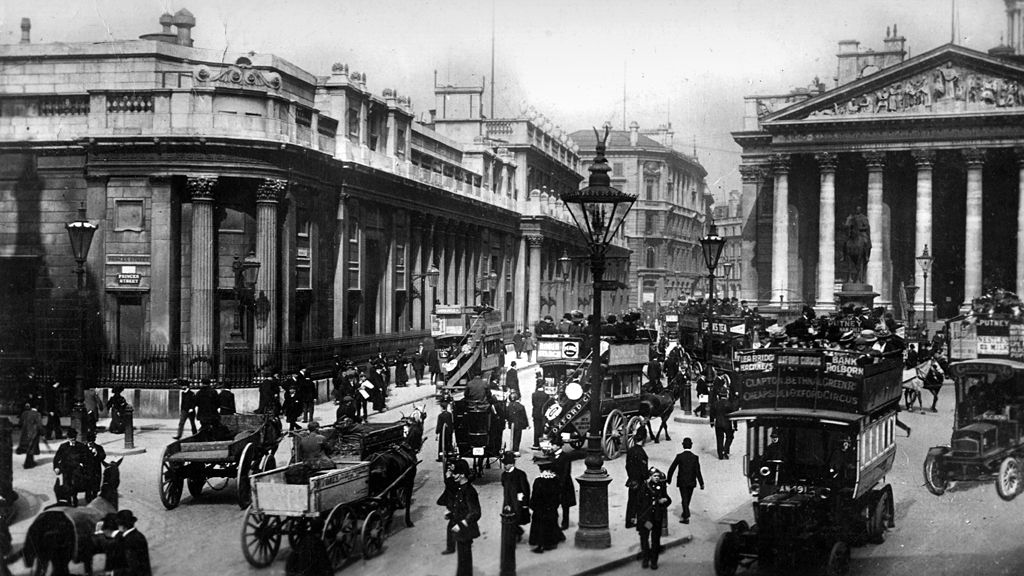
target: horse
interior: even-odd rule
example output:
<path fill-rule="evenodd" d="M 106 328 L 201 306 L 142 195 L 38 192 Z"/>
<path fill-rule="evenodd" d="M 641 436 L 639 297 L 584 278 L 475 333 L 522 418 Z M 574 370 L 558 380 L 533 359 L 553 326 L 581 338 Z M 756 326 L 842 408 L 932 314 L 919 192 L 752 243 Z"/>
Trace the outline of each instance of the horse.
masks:
<path fill-rule="evenodd" d="M 677 398 L 673 389 L 658 393 L 645 392 L 641 393 L 640 413 L 643 417 L 648 433 L 648 437 L 653 439 L 653 443 L 659 443 L 660 434 L 664 430 L 666 440 L 671 441 L 668 430 L 668 422 L 674 409 Z M 656 434 L 651 427 L 651 420 L 657 416 L 662 420 Z"/>
<path fill-rule="evenodd" d="M 419 453 L 423 443 L 424 423 L 427 417 L 426 404 L 414 404 L 412 413 L 408 415 L 402 413 L 402 418 L 405 441 L 415 453 Z"/>
<path fill-rule="evenodd" d="M 847 281 L 852 283 L 855 282 L 866 282 L 866 275 L 867 263 L 871 250 L 871 241 L 869 236 L 851 230 L 844 245 L 843 256 L 848 264 L 848 270 Z"/>
<path fill-rule="evenodd" d="M 385 502 L 385 506 L 394 509 L 405 507 L 405 523 L 407 527 L 413 527 L 410 510 L 415 482 L 416 468 L 419 462 L 415 453 L 407 443 L 392 444 L 388 449 L 373 453 L 369 458 L 369 492 L 374 497 L 382 498 Z"/>
<path fill-rule="evenodd" d="M 92 557 L 103 550 L 93 539 L 95 528 L 105 515 L 116 512 L 118 508 L 119 467 L 122 462 L 123 458 L 111 463 L 104 462 L 100 492 L 87 506 L 73 507 L 62 502 L 49 506 L 34 519 L 28 530 L 23 550 L 23 557 L 26 567 L 33 568 L 34 575 L 41 576 L 46 574 L 48 566 L 52 563 L 54 574 L 67 574 L 70 562 L 83 563 L 86 574 L 92 575 Z"/>

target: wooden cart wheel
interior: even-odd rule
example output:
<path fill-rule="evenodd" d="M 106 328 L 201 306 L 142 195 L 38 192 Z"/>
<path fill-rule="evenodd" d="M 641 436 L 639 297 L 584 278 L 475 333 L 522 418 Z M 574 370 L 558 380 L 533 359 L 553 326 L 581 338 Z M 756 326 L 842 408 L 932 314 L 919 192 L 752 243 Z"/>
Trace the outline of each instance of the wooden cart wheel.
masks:
<path fill-rule="evenodd" d="M 297 548 L 301 540 L 306 537 L 315 530 L 322 533 L 322 531 L 314 527 L 313 522 L 310 518 L 300 517 L 292 517 L 284 526 L 286 532 L 289 545 L 293 550 Z"/>
<path fill-rule="evenodd" d="M 715 549 L 714 558 L 714 568 L 716 576 L 733 576 L 736 572 L 739 562 L 738 545 L 736 533 L 730 531 L 722 534 L 719 539 Z"/>
<path fill-rule="evenodd" d="M 362 550 L 364 559 L 368 559 L 380 553 L 382 549 L 385 532 L 381 515 L 377 510 L 371 510 L 364 519 L 361 532 Z"/>
<path fill-rule="evenodd" d="M 627 451 L 636 444 L 635 437 L 638 430 L 642 429 L 645 425 L 644 419 L 639 416 L 635 415 L 630 417 L 627 423 L 624 435 L 625 436 L 624 441 L 625 447 Z"/>
<path fill-rule="evenodd" d="M 254 468 L 257 462 L 254 445 L 251 443 L 245 446 L 236 466 L 236 487 L 239 507 L 243 509 L 247 508 L 251 503 L 251 486 L 250 475 L 256 471 Z"/>
<path fill-rule="evenodd" d="M 996 489 L 1000 498 L 1006 501 L 1012 500 L 1022 491 L 1022 482 L 1024 482 L 1022 467 L 1020 460 L 1012 456 L 1008 456 L 1000 464 L 998 476 L 996 482 Z"/>
<path fill-rule="evenodd" d="M 325 544 L 333 570 L 339 570 L 352 555 L 358 534 L 356 516 L 353 510 L 344 504 L 339 504 L 330 512 L 322 532 L 322 538 Z"/>
<path fill-rule="evenodd" d="M 270 471 L 276 469 L 276 459 L 273 453 L 274 452 L 270 452 L 263 455 L 264 456 L 260 459 L 259 468 L 259 472 L 265 472 Z"/>
<path fill-rule="evenodd" d="M 166 509 L 173 509 L 179 505 L 183 487 L 183 480 L 181 476 L 182 465 L 168 461 L 170 445 L 164 449 L 161 461 L 161 471 L 158 481 L 159 494 L 161 502 Z"/>
<path fill-rule="evenodd" d="M 619 456 L 621 449 L 623 428 L 625 420 L 623 414 L 617 409 L 613 409 L 606 418 L 603 429 L 602 440 L 602 450 L 606 460 L 613 460 Z"/>
<path fill-rule="evenodd" d="M 941 468 L 938 464 L 938 456 L 933 453 L 929 453 L 926 457 L 923 467 L 923 473 L 926 487 L 928 491 L 935 495 L 939 496 L 943 494 L 948 487 L 949 482 Z"/>
<path fill-rule="evenodd" d="M 186 480 L 186 485 L 191 496 L 195 499 L 197 499 L 201 497 L 206 481 L 205 473 L 200 472 L 197 474 L 189 474 Z"/>
<path fill-rule="evenodd" d="M 832 546 L 827 560 L 826 569 L 826 576 L 845 576 L 849 573 L 850 557 L 850 550 L 848 545 L 842 541 L 838 541 Z"/>
<path fill-rule="evenodd" d="M 279 550 L 282 536 L 280 532 L 281 522 L 277 517 L 254 512 L 251 507 L 246 510 L 241 533 L 241 541 L 243 553 L 247 561 L 254 567 L 261 568 L 268 566 L 274 561 Z"/>

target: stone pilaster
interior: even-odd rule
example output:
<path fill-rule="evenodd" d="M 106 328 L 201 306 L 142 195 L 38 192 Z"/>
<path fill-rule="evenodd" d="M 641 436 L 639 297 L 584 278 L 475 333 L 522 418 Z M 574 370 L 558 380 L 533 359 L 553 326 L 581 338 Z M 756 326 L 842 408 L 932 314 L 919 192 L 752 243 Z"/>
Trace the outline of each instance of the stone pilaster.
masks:
<path fill-rule="evenodd" d="M 967 167 L 966 200 L 964 305 L 969 305 L 972 299 L 981 295 L 982 290 L 983 248 L 982 244 L 983 222 L 983 183 L 982 170 L 984 162 L 984 151 L 979 149 L 966 149 L 963 153 Z"/>
<path fill-rule="evenodd" d="M 527 294 L 528 304 L 527 316 L 525 322 L 528 330 L 534 323 L 540 319 L 541 276 L 542 271 L 541 256 L 541 252 L 543 244 L 543 237 L 538 235 L 531 235 L 526 237 L 529 247 L 529 266 L 528 270 L 529 278 L 529 286 Z"/>
<path fill-rule="evenodd" d="M 773 159 L 772 168 L 774 176 L 773 236 L 772 255 L 772 302 L 789 302 L 789 238 L 788 177 L 790 166 L 790 160 L 788 155 L 776 155 Z"/>
<path fill-rule="evenodd" d="M 869 222 L 872 248 L 867 267 L 867 283 L 871 285 L 882 294 L 882 299 L 891 299 L 891 295 L 883 289 L 883 261 L 884 257 L 882 225 L 883 213 L 883 175 L 885 164 L 885 152 L 869 152 L 864 155 L 867 166 L 868 175 L 867 192 L 867 209 L 866 214 Z"/>
<path fill-rule="evenodd" d="M 445 295 L 444 304 L 456 304 L 458 261 L 456 249 L 456 234 L 452 223 L 449 223 L 445 230 L 445 258 L 446 262 L 444 294 Z"/>
<path fill-rule="evenodd" d="M 914 150 L 913 157 L 917 168 L 916 191 L 915 236 L 915 257 L 922 254 L 926 246 L 934 253 L 934 245 L 932 237 L 933 223 L 933 209 L 932 205 L 933 183 L 933 167 L 936 153 L 932 150 Z M 933 301 L 931 295 L 933 283 L 924 287 L 924 273 L 915 261 L 914 269 L 915 285 L 919 288 L 915 296 L 914 309 L 922 311 L 921 319 L 927 318 L 928 309 Z"/>
<path fill-rule="evenodd" d="M 191 273 L 191 297 L 190 338 L 192 346 L 206 348 L 211 352 L 214 340 L 214 286 L 215 270 L 213 209 L 214 205 L 214 190 L 218 179 L 214 178 L 188 178 L 187 186 L 192 202 Z"/>
<path fill-rule="evenodd" d="M 526 236 L 521 236 L 518 240 L 518 249 L 515 256 L 514 263 L 515 267 L 513 281 L 513 308 L 514 320 L 517 329 L 521 329 L 525 321 L 527 292 L 526 283 L 526 274 L 528 251 L 528 242 Z"/>
<path fill-rule="evenodd" d="M 278 329 L 278 311 L 280 306 L 278 290 L 278 270 L 279 266 L 278 210 L 279 202 L 288 185 L 286 180 L 266 179 L 259 184 L 256 196 L 256 256 L 261 265 L 254 295 L 257 300 L 261 300 L 264 294 L 269 304 L 269 311 L 265 323 L 256 322 L 254 333 L 254 350 L 274 350 L 279 346 Z"/>
<path fill-rule="evenodd" d="M 819 244 L 817 306 L 824 311 L 830 309 L 834 306 L 835 266 L 835 229 L 836 225 L 835 206 L 835 175 L 838 157 L 832 153 L 822 153 L 815 156 L 819 165 L 820 175 Z"/>
<path fill-rule="evenodd" d="M 1014 150 L 1017 157 L 1018 173 L 1018 228 L 1017 232 L 1016 271 L 1016 290 L 1017 294 L 1024 294 L 1024 148 L 1018 148 Z"/>
<path fill-rule="evenodd" d="M 739 169 L 742 179 L 741 210 L 742 221 L 741 242 L 741 262 L 740 269 L 744 272 L 741 276 L 741 299 L 756 302 L 758 298 L 758 271 L 755 265 L 756 239 L 756 217 L 753 208 L 756 203 L 766 176 L 765 166 L 751 165 L 741 165 Z"/>

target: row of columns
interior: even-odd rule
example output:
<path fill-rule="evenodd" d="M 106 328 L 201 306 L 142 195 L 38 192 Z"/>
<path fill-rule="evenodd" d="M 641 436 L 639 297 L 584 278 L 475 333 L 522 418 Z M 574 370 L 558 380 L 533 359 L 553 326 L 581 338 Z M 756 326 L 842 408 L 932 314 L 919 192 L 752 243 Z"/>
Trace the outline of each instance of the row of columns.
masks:
<path fill-rule="evenodd" d="M 967 169 L 965 216 L 964 292 L 966 301 L 981 295 L 982 287 L 983 178 L 984 150 L 967 149 L 962 151 Z M 817 299 L 820 304 L 834 302 L 836 225 L 835 204 L 835 177 L 838 157 L 831 152 L 814 155 L 820 171 L 819 245 Z M 787 155 L 776 155 L 771 166 L 774 182 L 773 229 L 772 240 L 772 301 L 788 302 L 793 291 L 789 285 L 790 251 L 788 180 L 791 159 Z M 866 152 L 865 156 L 867 171 L 867 214 L 872 236 L 872 253 L 868 263 L 867 280 L 876 290 L 884 286 L 884 266 L 889 260 L 889 241 L 883 235 L 883 207 L 885 152 Z M 933 174 L 935 151 L 923 149 L 912 152 L 916 168 L 915 254 L 921 254 L 927 245 L 934 254 L 933 229 Z M 1016 290 L 1024 294 L 1024 154 L 1018 154 L 1019 193 Z M 741 172 L 745 184 L 756 184 L 764 175 L 757 167 L 747 166 Z M 930 306 L 933 284 L 928 284 L 926 293 L 922 288 L 916 296 L 915 306 Z M 915 265 L 915 284 L 924 287 L 924 271 Z M 748 298 L 756 294 L 756 284 L 745 283 L 744 290 Z"/>

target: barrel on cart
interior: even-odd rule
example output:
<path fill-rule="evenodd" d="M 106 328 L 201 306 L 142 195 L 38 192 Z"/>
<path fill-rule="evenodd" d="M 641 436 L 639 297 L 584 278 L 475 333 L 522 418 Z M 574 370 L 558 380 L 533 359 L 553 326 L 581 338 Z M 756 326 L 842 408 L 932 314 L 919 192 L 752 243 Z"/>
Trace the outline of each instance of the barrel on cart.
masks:
<path fill-rule="evenodd" d="M 250 474 L 275 468 L 274 454 L 281 439 L 281 427 L 278 419 L 262 414 L 231 414 L 220 416 L 220 425 L 203 427 L 198 434 L 173 442 L 165 447 L 161 460 L 161 470 L 158 487 L 161 502 L 168 511 L 180 505 L 183 486 L 187 485 L 193 499 L 199 499 L 210 479 L 223 478 L 224 483 L 212 488 L 223 489 L 231 477 L 236 480 L 237 497 L 239 506 L 244 509 L 249 505 L 251 492 Z"/>

